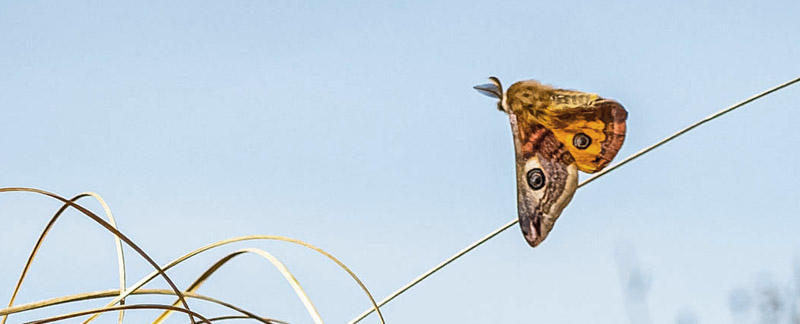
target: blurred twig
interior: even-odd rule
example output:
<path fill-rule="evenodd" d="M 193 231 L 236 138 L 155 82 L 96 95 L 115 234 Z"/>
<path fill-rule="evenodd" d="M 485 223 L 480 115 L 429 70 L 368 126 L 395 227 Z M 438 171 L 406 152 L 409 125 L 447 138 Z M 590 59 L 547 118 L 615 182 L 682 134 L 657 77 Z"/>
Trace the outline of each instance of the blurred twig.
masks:
<path fill-rule="evenodd" d="M 650 287 L 651 279 L 649 275 L 642 269 L 637 256 L 631 246 L 625 245 L 617 247 L 615 254 L 625 305 L 629 318 L 631 324 L 647 324 L 651 323 L 650 313 L 647 304 L 647 294 Z"/>

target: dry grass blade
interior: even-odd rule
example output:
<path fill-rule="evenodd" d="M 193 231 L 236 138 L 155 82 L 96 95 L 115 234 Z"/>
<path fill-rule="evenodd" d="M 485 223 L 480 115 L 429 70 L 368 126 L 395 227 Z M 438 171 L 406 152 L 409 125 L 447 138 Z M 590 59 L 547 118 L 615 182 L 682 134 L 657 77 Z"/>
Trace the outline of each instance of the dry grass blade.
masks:
<path fill-rule="evenodd" d="M 183 295 L 174 283 L 159 265 L 137 245 L 126 236 L 101 218 L 82 206 L 53 193 L 39 189 L 29 188 L 0 188 L 0 193 L 5 192 L 29 192 L 44 195 L 56 199 L 69 206 L 75 208 L 116 236 L 126 243 L 152 266 L 156 269 L 157 275 L 162 276 L 180 299 L 183 305 L 186 310 L 191 322 L 194 324 L 195 320 Z M 121 294 L 120 299 L 126 297 Z M 118 308 L 123 311 L 126 308 Z"/>
<path fill-rule="evenodd" d="M 82 311 L 65 314 L 25 323 L 26 324 L 43 324 L 87 315 L 121 310 L 142 309 L 168 309 L 186 313 L 191 318 L 197 317 L 202 321 L 199 323 L 209 323 L 211 322 L 200 314 L 184 308 L 165 305 L 153 304 L 139 304 L 135 305 L 126 305 Z"/>
<path fill-rule="evenodd" d="M 300 245 L 313 250 L 327 257 L 348 273 L 357 283 L 369 298 L 373 306 L 372 310 L 376 311 L 380 319 L 381 323 L 385 323 L 384 319 L 378 305 L 369 291 L 360 279 L 343 263 L 332 255 L 322 249 L 303 241 L 281 236 L 267 235 L 252 235 L 248 236 L 243 236 L 215 242 L 192 251 L 172 261 L 162 267 L 165 271 L 197 255 L 209 250 L 229 244 L 246 241 L 257 240 L 275 240 L 287 242 Z M 158 275 L 158 272 L 153 272 L 144 277 L 127 289 L 125 293 L 108 303 L 107 307 L 115 305 L 122 298 L 142 287 Z M 98 316 L 94 315 L 82 323 L 86 324 Z"/>
<path fill-rule="evenodd" d="M 34 310 L 46 307 L 94 299 L 115 297 L 119 294 L 118 290 L 101 291 L 77 294 L 49 299 L 26 304 L 20 305 L 5 309 L 0 309 L 0 315 L 17 313 Z M 193 298 L 213 303 L 225 307 L 242 314 L 244 317 L 256 320 L 265 324 L 278 323 L 286 324 L 286 322 L 260 316 L 229 303 L 210 297 L 191 292 L 184 292 L 184 295 L 189 298 Z M 172 290 L 164 289 L 140 289 L 132 293 L 132 295 L 165 295 L 176 296 Z"/>
<path fill-rule="evenodd" d="M 697 122 L 636 153 L 596 174 L 580 183 L 578 187 L 581 187 L 616 169 L 629 162 L 692 130 L 710 121 L 768 95 L 798 82 L 800 82 L 800 77 L 798 77 L 762 92 L 708 116 Z M 509 228 L 518 223 L 518 219 L 514 219 L 468 246 L 413 280 L 385 298 L 378 303 L 378 307 L 384 305 L 442 268 Z M 367 309 L 348 323 L 350 324 L 357 323 L 373 312 L 373 309 Z"/>
<path fill-rule="evenodd" d="M 214 317 L 207 319 L 211 322 L 221 321 L 225 320 L 244 319 L 250 319 L 250 318 L 246 316 L 236 315 L 230 315 L 228 316 L 224 316 Z"/>
<path fill-rule="evenodd" d="M 57 220 L 70 205 L 64 203 L 55 214 L 51 218 L 40 235 L 31 252 L 15 287 L 7 307 L 12 307 L 14 303 L 15 299 L 19 292 L 22 284 L 32 264 L 34 259 L 42 245 L 45 238 Z M 122 294 L 127 286 L 125 268 L 124 257 L 121 240 L 116 236 L 114 236 L 118 261 L 118 267 L 120 286 L 119 294 Z M 117 225 L 109 207 L 101 196 L 92 192 L 85 192 L 77 195 L 70 199 L 71 202 L 75 202 L 85 197 L 94 197 L 102 206 L 111 226 L 117 230 Z M 120 310 L 118 322 L 122 323 L 124 316 L 124 310 Z M 0 321 L 0 324 L 5 324 L 9 315 L 4 315 Z M 124 305 L 124 298 L 119 303 Z"/>
<path fill-rule="evenodd" d="M 258 249 L 250 248 L 236 251 L 224 257 L 219 260 L 194 281 L 186 291 L 193 293 L 197 291 L 208 278 L 222 266 L 235 257 L 247 253 L 253 253 L 263 257 L 270 261 L 284 276 L 293 288 L 298 297 L 300 298 L 315 323 L 322 323 L 321 317 L 311 301 L 296 279 L 284 264 L 268 252 Z M 172 310 L 165 310 L 152 324 L 159 324 L 166 320 L 172 312 Z M 179 301 L 175 301 L 172 306 L 176 306 Z"/>

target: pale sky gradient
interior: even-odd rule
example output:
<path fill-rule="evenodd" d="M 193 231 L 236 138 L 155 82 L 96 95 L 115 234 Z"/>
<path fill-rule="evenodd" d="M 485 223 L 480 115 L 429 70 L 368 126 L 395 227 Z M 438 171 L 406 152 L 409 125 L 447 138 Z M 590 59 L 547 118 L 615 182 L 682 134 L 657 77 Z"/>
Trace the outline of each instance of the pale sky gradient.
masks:
<path fill-rule="evenodd" d="M 279 1 L 140 1 L 125 4 L 103 1 L 0 1 L 0 186 L 37 187 L 68 196 L 89 190 L 105 196 L 122 229 L 161 263 L 213 241 L 249 233 L 293 236 L 323 247 L 351 266 L 380 299 L 473 241 L 517 216 L 512 142 L 507 117 L 495 109 L 495 102 L 470 88 L 494 74 L 506 83 L 531 78 L 620 100 L 629 112 L 628 135 L 617 161 L 714 111 L 800 75 L 800 1 L 711 1 L 607 2 L 570 0 L 539 2 L 451 2 L 406 1 L 398 4 Z M 654 323 L 675 323 L 678 314 L 694 312 L 701 323 L 729 323 L 728 296 L 737 287 L 749 288 L 766 274 L 778 282 L 788 281 L 794 256 L 800 252 L 799 119 L 800 86 L 794 86 L 715 121 L 579 190 L 542 246 L 529 249 L 516 226 L 446 268 L 383 308 L 388 323 L 623 323 L 627 321 L 614 250 L 631 245 L 652 281 L 647 301 Z M 116 265 L 111 237 L 74 211 L 66 214 L 49 237 L 20 295 L 20 302 L 116 287 Z M 369 306 L 359 288 L 330 262 L 302 249 L 271 242 L 240 244 L 199 258 L 170 272 L 183 288 L 218 258 L 236 248 L 254 246 L 275 252 L 296 274 L 328 323 L 345 323 Z M 311 322 L 286 281 L 263 260 L 248 255 L 226 266 L 199 291 L 238 304 L 263 315 L 298 323 Z M 5 303 L 38 233 L 59 204 L 43 197 L 20 193 L 0 195 L 0 303 Z M 128 250 L 131 284 L 151 269 Z M 63 308 L 10 317 L 13 324 L 72 308 Z M 154 313 L 131 313 L 130 323 L 153 318 Z M 196 301 L 190 305 L 209 314 L 218 310 Z M 187 323 L 186 317 L 175 315 L 170 323 Z M 363 323 L 378 323 L 373 315 Z M 166 287 L 161 280 L 149 287 Z M 86 202 L 100 213 L 98 203 Z"/>

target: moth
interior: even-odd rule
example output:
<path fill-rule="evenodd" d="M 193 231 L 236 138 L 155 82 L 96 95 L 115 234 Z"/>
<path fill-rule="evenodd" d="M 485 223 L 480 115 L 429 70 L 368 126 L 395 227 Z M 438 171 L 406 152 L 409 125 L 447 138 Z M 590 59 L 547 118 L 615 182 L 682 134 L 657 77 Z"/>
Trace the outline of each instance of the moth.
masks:
<path fill-rule="evenodd" d="M 531 80 L 514 83 L 504 93 L 500 80 L 495 77 L 489 77 L 490 83 L 473 87 L 484 95 L 498 99 L 497 108 L 508 115 L 513 135 L 515 153 L 519 225 L 526 240 L 531 247 L 536 247 L 546 238 L 563 210 L 571 200 L 578 186 L 578 172 L 595 173 L 606 167 L 619 151 L 625 139 L 627 112 L 619 102 L 590 93 L 556 88 Z"/>

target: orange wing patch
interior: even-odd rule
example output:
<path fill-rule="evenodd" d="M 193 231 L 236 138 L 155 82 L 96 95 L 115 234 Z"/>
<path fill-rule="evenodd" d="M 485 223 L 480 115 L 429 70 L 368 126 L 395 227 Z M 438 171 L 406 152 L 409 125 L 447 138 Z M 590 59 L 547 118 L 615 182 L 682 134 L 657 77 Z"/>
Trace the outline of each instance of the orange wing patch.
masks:
<path fill-rule="evenodd" d="M 625 138 L 627 113 L 623 107 L 615 101 L 601 98 L 593 104 L 589 110 L 582 108 L 583 113 L 570 116 L 566 113 L 558 119 L 570 120 L 562 127 L 555 127 L 551 128 L 556 138 L 566 146 L 575 159 L 579 170 L 589 173 L 597 172 L 607 166 L 616 155 L 623 143 Z M 592 112 L 587 115 L 587 111 Z"/>
<path fill-rule="evenodd" d="M 618 102 L 600 97 L 596 94 L 571 90 L 557 89 L 532 80 L 514 83 L 507 91 L 505 98 L 506 109 L 518 116 L 519 120 L 525 123 L 542 125 L 553 133 L 556 139 L 564 145 L 573 157 L 579 170 L 589 173 L 597 172 L 607 166 L 620 149 L 625 137 L 627 113 Z"/>
<path fill-rule="evenodd" d="M 603 167 L 608 163 L 602 164 L 596 162 L 597 157 L 601 155 L 602 149 L 602 144 L 607 138 L 604 132 L 606 124 L 601 121 L 597 120 L 588 121 L 584 120 L 576 120 L 569 124 L 564 128 L 557 128 L 552 130 L 556 138 L 562 143 L 564 143 L 570 153 L 574 158 L 577 164 L 579 170 L 589 173 L 594 173 Z M 581 133 L 586 135 L 590 140 L 588 147 L 581 149 L 577 148 L 574 143 L 579 140 L 574 137 Z"/>

